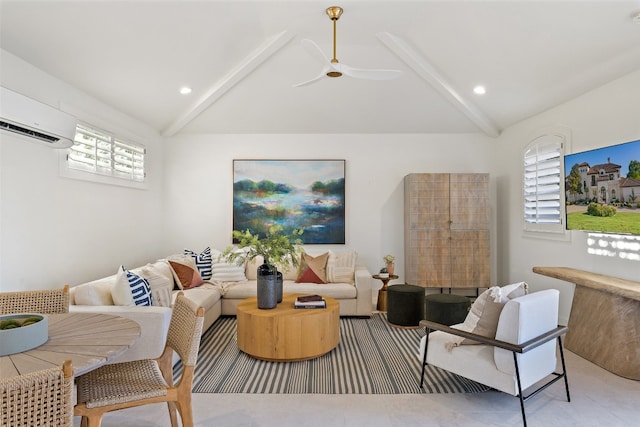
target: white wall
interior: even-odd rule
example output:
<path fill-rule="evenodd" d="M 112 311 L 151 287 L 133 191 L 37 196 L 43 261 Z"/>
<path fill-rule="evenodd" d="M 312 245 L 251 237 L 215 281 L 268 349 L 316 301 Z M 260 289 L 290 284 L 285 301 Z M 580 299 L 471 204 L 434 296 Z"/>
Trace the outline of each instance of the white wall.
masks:
<path fill-rule="evenodd" d="M 44 73 L 6 51 L 0 51 L 1 85 L 55 107 L 64 104 L 141 138 L 148 150 L 149 190 L 139 190 L 61 178 L 58 170 L 59 154 L 57 150 L 0 132 L 0 287 L 2 291 L 54 288 L 68 284 L 72 285 L 114 273 L 121 263 L 133 267 L 162 255 L 162 226 L 163 188 L 162 167 L 163 159 L 161 139 L 156 132 L 57 79 Z"/>
<path fill-rule="evenodd" d="M 522 156 L 524 147 L 537 133 L 546 128 L 556 126 L 568 127 L 571 131 L 571 153 L 640 139 L 640 70 L 622 78 L 557 107 L 522 122 L 506 130 L 497 141 L 495 153 L 497 161 L 494 173 L 497 191 L 498 251 L 498 281 L 503 283 L 524 280 L 539 289 L 553 287 L 561 290 L 561 321 L 568 321 L 574 285 L 532 273 L 533 266 L 565 266 L 636 281 L 640 281 L 640 262 L 587 254 L 587 233 L 580 231 L 571 231 L 568 241 L 555 241 L 524 237 L 522 231 Z"/>
<path fill-rule="evenodd" d="M 403 228 L 404 214 L 403 179 L 406 174 L 422 172 L 443 173 L 449 172 L 482 173 L 491 171 L 496 140 L 480 135 L 350 135 L 340 134 L 306 135 L 205 135 L 174 137 L 167 142 L 165 149 L 167 162 L 165 172 L 167 205 L 165 209 L 167 242 L 171 251 L 181 251 L 185 246 L 199 251 L 209 245 L 220 250 L 231 244 L 232 210 L 233 159 L 346 159 L 346 245 L 307 246 L 309 252 L 319 252 L 329 249 L 340 251 L 350 247 L 359 253 L 359 261 L 368 267 L 371 272 L 377 272 L 383 265 L 382 257 L 389 252 L 396 255 L 396 272 L 402 282 L 404 274 L 404 247 Z M 492 196 L 492 211 L 495 211 L 495 196 Z"/>

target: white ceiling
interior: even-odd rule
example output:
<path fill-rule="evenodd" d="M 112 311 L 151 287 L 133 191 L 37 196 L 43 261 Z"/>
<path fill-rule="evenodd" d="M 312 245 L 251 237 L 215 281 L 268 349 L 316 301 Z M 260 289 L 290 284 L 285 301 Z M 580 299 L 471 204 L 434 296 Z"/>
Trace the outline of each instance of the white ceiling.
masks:
<path fill-rule="evenodd" d="M 337 58 L 352 67 L 401 69 L 401 78 L 389 81 L 358 80 L 347 77 L 323 80 L 311 86 L 295 88 L 291 85 L 314 78 L 322 67 L 299 45 L 302 38 L 313 39 L 330 58 L 332 46 L 332 24 L 324 10 L 335 2 L 305 0 L 291 1 L 171 1 L 66 1 L 0 0 L 0 47 L 168 135 L 179 133 L 444 133 L 483 132 L 494 136 L 506 127 L 640 68 L 640 25 L 630 17 L 640 10 L 640 0 L 555 1 L 458 1 L 338 1 L 345 11 L 337 26 Z M 476 84 L 486 85 L 488 93 L 480 98 L 471 91 Z M 187 97 L 177 92 L 183 84 L 194 88 Z"/>

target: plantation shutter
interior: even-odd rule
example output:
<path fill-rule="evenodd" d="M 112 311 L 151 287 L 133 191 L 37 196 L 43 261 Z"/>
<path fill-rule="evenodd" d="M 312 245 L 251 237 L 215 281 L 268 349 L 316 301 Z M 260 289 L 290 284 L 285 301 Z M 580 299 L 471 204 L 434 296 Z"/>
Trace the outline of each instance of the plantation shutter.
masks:
<path fill-rule="evenodd" d="M 117 139 L 112 135 L 108 133 L 83 124 L 77 124 L 73 147 L 69 149 L 67 160 L 69 168 L 141 182 L 145 180 L 144 160 L 145 148 L 134 144 Z"/>
<path fill-rule="evenodd" d="M 544 135 L 535 139 L 525 148 L 524 159 L 524 216 L 525 230 L 544 231 L 563 231 L 563 214 L 561 193 L 562 189 L 561 181 L 563 172 L 562 171 L 563 138 L 557 135 Z"/>

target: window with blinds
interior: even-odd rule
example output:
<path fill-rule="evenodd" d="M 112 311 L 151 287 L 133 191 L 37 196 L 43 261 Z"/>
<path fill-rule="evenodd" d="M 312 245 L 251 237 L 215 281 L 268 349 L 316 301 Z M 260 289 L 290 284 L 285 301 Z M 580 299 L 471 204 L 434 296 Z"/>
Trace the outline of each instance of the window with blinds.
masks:
<path fill-rule="evenodd" d="M 535 139 L 525 147 L 524 156 L 524 176 L 523 180 L 524 186 L 524 231 L 564 232 L 564 203 L 562 190 L 564 137 L 560 135 L 546 134 Z"/>
<path fill-rule="evenodd" d="M 104 175 L 136 182 L 144 182 L 145 178 L 145 148 L 141 146 L 120 139 L 109 133 L 84 124 L 77 124 L 76 133 L 73 146 L 69 148 L 67 159 L 68 168 L 72 169 Z"/>

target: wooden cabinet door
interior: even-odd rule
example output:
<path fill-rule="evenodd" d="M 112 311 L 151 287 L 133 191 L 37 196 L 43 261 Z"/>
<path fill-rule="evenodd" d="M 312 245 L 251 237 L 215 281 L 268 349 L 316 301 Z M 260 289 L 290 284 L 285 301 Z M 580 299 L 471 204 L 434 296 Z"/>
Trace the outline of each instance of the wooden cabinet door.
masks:
<path fill-rule="evenodd" d="M 490 280 L 489 219 L 488 174 L 408 174 L 405 179 L 405 283 L 428 287 L 488 287 Z"/>

